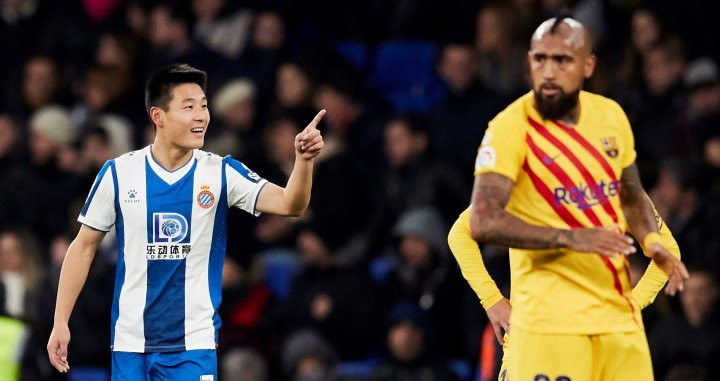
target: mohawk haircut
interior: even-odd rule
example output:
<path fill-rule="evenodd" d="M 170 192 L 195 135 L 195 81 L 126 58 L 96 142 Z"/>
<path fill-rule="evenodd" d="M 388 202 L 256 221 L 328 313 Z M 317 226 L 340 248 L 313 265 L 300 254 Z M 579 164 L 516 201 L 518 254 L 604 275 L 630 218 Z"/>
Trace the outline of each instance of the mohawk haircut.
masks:
<path fill-rule="evenodd" d="M 553 24 L 550 29 L 550 34 L 553 35 L 555 34 L 558 28 L 566 18 L 572 18 L 572 15 L 568 8 L 564 8 L 559 11 L 558 15 L 555 16 L 555 20 Z"/>
<path fill-rule="evenodd" d="M 207 76 L 206 72 L 195 68 L 187 64 L 171 64 L 160 69 L 151 75 L 146 84 L 145 91 L 145 101 L 146 111 L 149 113 L 151 107 L 158 107 L 166 111 L 169 103 L 172 97 L 172 91 L 174 87 L 182 84 L 193 83 L 198 84 L 205 92 L 207 85 Z"/>

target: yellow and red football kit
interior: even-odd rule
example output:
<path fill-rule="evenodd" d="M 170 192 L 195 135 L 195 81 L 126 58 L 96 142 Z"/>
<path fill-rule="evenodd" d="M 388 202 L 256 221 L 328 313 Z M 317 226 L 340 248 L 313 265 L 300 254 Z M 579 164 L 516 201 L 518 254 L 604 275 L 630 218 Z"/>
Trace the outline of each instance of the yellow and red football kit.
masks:
<path fill-rule="evenodd" d="M 478 153 L 475 174 L 496 173 L 510 178 L 515 184 L 505 210 L 530 224 L 563 229 L 590 227 L 625 228 L 627 224 L 620 205 L 620 177 L 623 170 L 634 163 L 636 157 L 632 132 L 626 116 L 618 104 L 604 97 L 581 91 L 579 98 L 580 117 L 577 124 L 571 127 L 555 121 L 544 120 L 535 109 L 533 95 L 529 93 L 518 99 L 491 121 Z M 515 381 L 536 377 L 584 379 L 584 375 L 559 372 L 563 364 L 587 361 L 577 367 L 590 369 L 588 374 L 595 374 L 593 358 L 573 355 L 584 350 L 557 346 L 561 353 L 552 353 L 552 341 L 560 335 L 578 335 L 582 336 L 635 333 L 648 361 L 633 364 L 634 374 L 643 379 L 648 371 L 652 374 L 639 306 L 631 292 L 628 262 L 624 256 L 606 257 L 591 253 L 581 253 L 566 249 L 528 250 L 510 249 L 512 315 L 510 342 L 524 342 L 523 346 L 511 346 L 509 371 Z M 542 354 L 523 349 L 532 347 L 528 337 L 543 338 L 537 345 L 548 347 Z M 548 358 L 555 359 L 557 367 Z"/>
<path fill-rule="evenodd" d="M 489 309 L 502 299 L 503 295 L 486 269 L 483 260 L 478 243 L 472 238 L 470 230 L 470 207 L 461 213 L 451 228 L 448 235 L 448 244 L 461 269 L 462 274 L 476 294 L 485 310 Z M 653 302 L 658 293 L 667 282 L 668 277 L 654 262 L 650 263 L 644 274 L 632 290 L 632 296 L 641 309 Z M 655 210 L 656 218 L 662 243 L 675 257 L 680 258 L 679 246 L 667 226 Z M 511 379 L 507 370 L 509 365 L 509 338 L 506 333 L 498 381 L 507 381 Z M 486 367 L 482 379 L 489 379 L 493 367 Z M 494 361 L 494 354 L 490 353 L 480 361 Z M 490 332 L 485 340 L 489 346 L 495 338 Z"/>

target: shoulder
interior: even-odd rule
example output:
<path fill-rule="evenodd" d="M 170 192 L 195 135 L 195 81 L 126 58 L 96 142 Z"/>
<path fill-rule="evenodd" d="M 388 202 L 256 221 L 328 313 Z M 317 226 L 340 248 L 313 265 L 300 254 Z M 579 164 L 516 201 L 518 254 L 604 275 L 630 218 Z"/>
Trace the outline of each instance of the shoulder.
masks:
<path fill-rule="evenodd" d="M 489 126 L 495 129 L 500 128 L 504 130 L 510 129 L 514 131 L 526 128 L 527 124 L 528 108 L 533 107 L 533 98 L 532 91 L 524 95 L 513 102 L 490 121 Z"/>
<path fill-rule="evenodd" d="M 144 147 L 138 150 L 131 151 L 119 156 L 112 160 L 108 161 L 108 163 L 120 164 L 124 164 L 131 163 L 137 161 L 143 161 L 150 151 L 149 150 L 149 146 Z"/>
<path fill-rule="evenodd" d="M 194 157 L 196 161 L 197 159 L 198 164 L 207 164 L 216 165 L 223 164 L 227 162 L 227 160 L 230 156 L 223 157 L 211 152 L 205 151 L 198 149 L 194 150 Z"/>
<path fill-rule="evenodd" d="M 619 103 L 612 99 L 599 94 L 597 94 L 585 91 L 581 91 L 580 96 L 581 101 L 583 105 L 586 105 L 591 108 L 599 110 L 605 113 L 611 113 L 620 114 L 624 116 L 625 114 L 622 108 Z"/>
<path fill-rule="evenodd" d="M 262 179 L 259 175 L 246 166 L 245 164 L 229 155 L 222 158 L 218 156 L 219 160 L 230 169 L 230 173 L 235 172 L 243 177 L 253 183 L 259 183 Z"/>

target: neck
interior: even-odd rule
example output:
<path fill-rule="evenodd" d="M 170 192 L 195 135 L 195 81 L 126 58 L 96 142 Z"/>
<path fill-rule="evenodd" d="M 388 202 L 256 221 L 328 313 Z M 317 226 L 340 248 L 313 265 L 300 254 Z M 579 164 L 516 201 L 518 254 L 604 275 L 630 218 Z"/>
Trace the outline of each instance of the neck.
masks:
<path fill-rule="evenodd" d="M 579 109 L 579 102 L 577 106 L 569 113 L 560 119 L 558 120 L 561 122 L 565 124 L 570 126 L 574 126 L 578 123 L 579 119 L 580 110 Z"/>
<path fill-rule="evenodd" d="M 160 166 L 169 171 L 173 171 L 181 167 L 187 163 L 192 156 L 193 150 L 176 146 L 160 139 L 156 139 L 151 147 L 153 158 Z"/>

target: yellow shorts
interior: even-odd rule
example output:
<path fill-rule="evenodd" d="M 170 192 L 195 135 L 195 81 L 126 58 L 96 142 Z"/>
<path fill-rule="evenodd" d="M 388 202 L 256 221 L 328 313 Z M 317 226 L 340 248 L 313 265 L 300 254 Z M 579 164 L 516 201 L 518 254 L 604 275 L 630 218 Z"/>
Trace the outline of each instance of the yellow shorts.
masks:
<path fill-rule="evenodd" d="M 611 381 L 618 380 L 653 381 L 653 375 L 650 354 L 646 337 L 644 331 L 590 335 L 544 334 L 524 331 L 515 327 L 510 330 L 509 337 L 503 358 L 503 363 L 500 374 L 500 381 Z"/>

